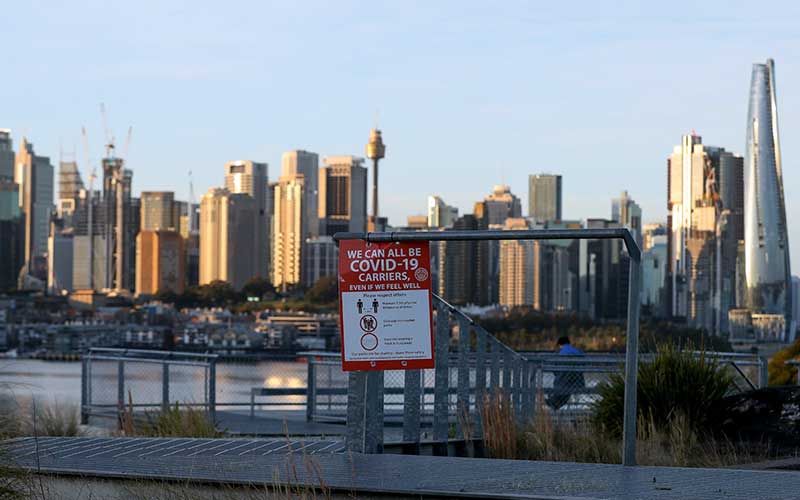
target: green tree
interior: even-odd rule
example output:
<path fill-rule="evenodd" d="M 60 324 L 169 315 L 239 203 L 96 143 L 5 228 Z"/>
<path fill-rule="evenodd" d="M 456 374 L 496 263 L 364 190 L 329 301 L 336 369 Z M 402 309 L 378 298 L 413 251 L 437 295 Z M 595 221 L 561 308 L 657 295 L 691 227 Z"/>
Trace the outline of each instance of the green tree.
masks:
<path fill-rule="evenodd" d="M 198 288 L 198 295 L 201 303 L 206 306 L 211 307 L 219 307 L 240 301 L 241 297 L 228 282 L 216 280 L 210 283 L 203 285 Z"/>
<path fill-rule="evenodd" d="M 338 299 L 338 280 L 337 275 L 331 275 L 320 278 L 308 291 L 305 296 L 305 298 L 308 302 L 316 304 L 330 304 Z"/>
<path fill-rule="evenodd" d="M 242 293 L 247 297 L 257 297 L 261 299 L 266 295 L 271 295 L 275 293 L 275 288 L 269 280 L 260 277 L 256 277 L 249 280 L 242 289 Z"/>

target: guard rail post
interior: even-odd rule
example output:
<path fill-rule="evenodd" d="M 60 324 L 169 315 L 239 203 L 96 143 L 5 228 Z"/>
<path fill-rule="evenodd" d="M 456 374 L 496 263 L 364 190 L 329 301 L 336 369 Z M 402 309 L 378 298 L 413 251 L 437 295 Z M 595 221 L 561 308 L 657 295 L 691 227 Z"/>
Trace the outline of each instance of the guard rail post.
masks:
<path fill-rule="evenodd" d="M 165 414 L 167 413 L 170 407 L 170 394 L 169 390 L 170 376 L 170 369 L 169 362 L 165 360 L 162 365 L 162 413 Z"/>
<path fill-rule="evenodd" d="M 208 372 L 209 376 L 208 381 L 208 394 L 209 416 L 212 422 L 216 423 L 216 358 L 214 358 L 209 360 Z"/>
<path fill-rule="evenodd" d="M 316 361 L 313 356 L 309 356 L 307 368 L 307 383 L 306 406 L 306 419 L 308 422 L 312 421 L 314 416 L 316 413 L 316 398 L 317 400 L 316 391 Z"/>
<path fill-rule="evenodd" d="M 88 374 L 89 354 L 87 351 L 82 357 L 81 370 L 81 396 L 80 419 L 81 425 L 87 425 L 89 420 L 88 411 L 88 385 L 89 381 Z"/>
<path fill-rule="evenodd" d="M 625 382 L 623 433 L 623 466 L 636 466 L 637 408 L 637 395 L 639 316 L 641 301 L 640 297 L 641 289 L 641 257 L 640 250 L 630 234 L 627 230 L 625 240 L 630 259 L 629 272 L 629 293 L 627 311 Z"/>
<path fill-rule="evenodd" d="M 764 356 L 760 356 L 759 359 L 760 362 L 758 367 L 759 371 L 758 376 L 758 388 L 766 388 L 769 384 L 768 362 L 768 358 Z"/>

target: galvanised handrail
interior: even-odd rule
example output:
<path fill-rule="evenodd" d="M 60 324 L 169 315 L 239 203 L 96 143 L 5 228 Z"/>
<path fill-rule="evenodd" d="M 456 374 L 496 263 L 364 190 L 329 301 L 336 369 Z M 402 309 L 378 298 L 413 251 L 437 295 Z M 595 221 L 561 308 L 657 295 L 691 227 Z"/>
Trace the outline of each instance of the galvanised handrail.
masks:
<path fill-rule="evenodd" d="M 499 230 L 485 230 L 465 231 L 461 230 L 384 232 L 348 232 L 336 233 L 333 238 L 338 242 L 344 240 L 362 240 L 368 242 L 523 240 L 604 239 L 619 239 L 623 241 L 630 258 L 625 373 L 625 388 L 623 434 L 623 465 L 636 465 L 636 449 L 638 345 L 641 284 L 641 251 L 628 228 L 602 228 L 597 229 Z M 383 387 L 383 372 L 354 372 L 349 375 L 351 391 L 348 396 L 348 403 L 352 401 L 352 413 L 348 415 L 348 445 L 351 450 L 366 452 L 382 452 L 383 405 L 378 406 L 379 389 Z M 434 357 L 437 365 L 441 362 L 446 363 L 446 351 L 441 350 L 439 339 L 446 340 L 437 326 Z M 529 379 L 530 363 L 521 363 L 521 376 L 513 381 L 521 387 L 526 383 L 526 371 Z M 419 385 L 419 370 L 406 370 L 406 384 Z M 436 386 L 449 383 L 437 372 Z M 521 391 L 511 398 L 524 404 L 524 395 Z M 503 387 L 509 387 L 507 376 L 504 371 Z M 476 325 L 461 318 L 462 322 L 472 327 Z M 484 329 L 478 329 L 477 334 L 485 333 Z"/>

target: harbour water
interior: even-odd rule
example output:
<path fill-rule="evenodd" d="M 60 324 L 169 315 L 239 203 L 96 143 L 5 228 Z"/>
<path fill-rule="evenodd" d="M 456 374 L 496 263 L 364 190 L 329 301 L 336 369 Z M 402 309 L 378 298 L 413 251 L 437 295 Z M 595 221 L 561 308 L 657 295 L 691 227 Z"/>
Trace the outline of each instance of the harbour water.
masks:
<path fill-rule="evenodd" d="M 17 399 L 28 400 L 32 398 L 42 402 L 79 405 L 81 396 L 81 362 L 59 362 L 28 359 L 0 359 L 0 392 L 13 394 Z M 278 361 L 261 361 L 253 364 L 217 363 L 217 401 L 221 403 L 247 403 L 250 399 L 250 392 L 253 387 L 293 388 L 306 387 L 307 364 L 302 362 Z M 197 389 L 204 387 L 204 370 L 176 370 L 170 380 L 170 391 L 187 399 L 198 399 L 203 395 Z M 95 370 L 93 374 L 93 388 L 116 395 L 116 370 Z M 126 376 L 134 384 L 147 384 L 150 377 L 160 377 L 160 372 L 149 365 L 146 371 L 127 371 Z M 155 391 L 160 391 L 160 379 L 150 381 Z"/>

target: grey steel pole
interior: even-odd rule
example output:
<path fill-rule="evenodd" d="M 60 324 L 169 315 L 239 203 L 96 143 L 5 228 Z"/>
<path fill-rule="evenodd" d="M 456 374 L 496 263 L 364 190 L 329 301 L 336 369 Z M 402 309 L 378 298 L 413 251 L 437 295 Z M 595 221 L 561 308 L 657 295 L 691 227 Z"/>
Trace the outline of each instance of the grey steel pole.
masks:
<path fill-rule="evenodd" d="M 309 356 L 307 370 L 306 411 L 306 419 L 308 422 L 312 421 L 316 412 L 316 362 L 313 356 Z"/>
<path fill-rule="evenodd" d="M 768 358 L 762 355 L 759 359 L 759 374 L 758 378 L 759 388 L 764 388 L 768 387 L 769 383 L 768 379 L 769 375 L 768 370 Z"/>
<path fill-rule="evenodd" d="M 170 406 L 169 385 L 170 381 L 169 376 L 170 367 L 168 362 L 164 361 L 162 368 L 162 413 L 165 414 L 168 412 Z"/>
<path fill-rule="evenodd" d="M 208 395 L 209 415 L 212 422 L 216 423 L 216 359 L 211 359 L 208 368 Z"/>
<path fill-rule="evenodd" d="M 641 263 L 639 254 L 634 255 L 630 254 L 629 291 L 627 319 L 627 329 L 625 375 L 624 411 L 623 432 L 623 466 L 636 466 L 637 406 L 638 345 L 639 329 L 640 295 L 641 288 L 640 283 Z"/>
<path fill-rule="evenodd" d="M 81 381 L 81 398 L 80 417 L 81 425 L 88 425 L 88 367 L 90 354 L 87 352 L 82 358 Z"/>

